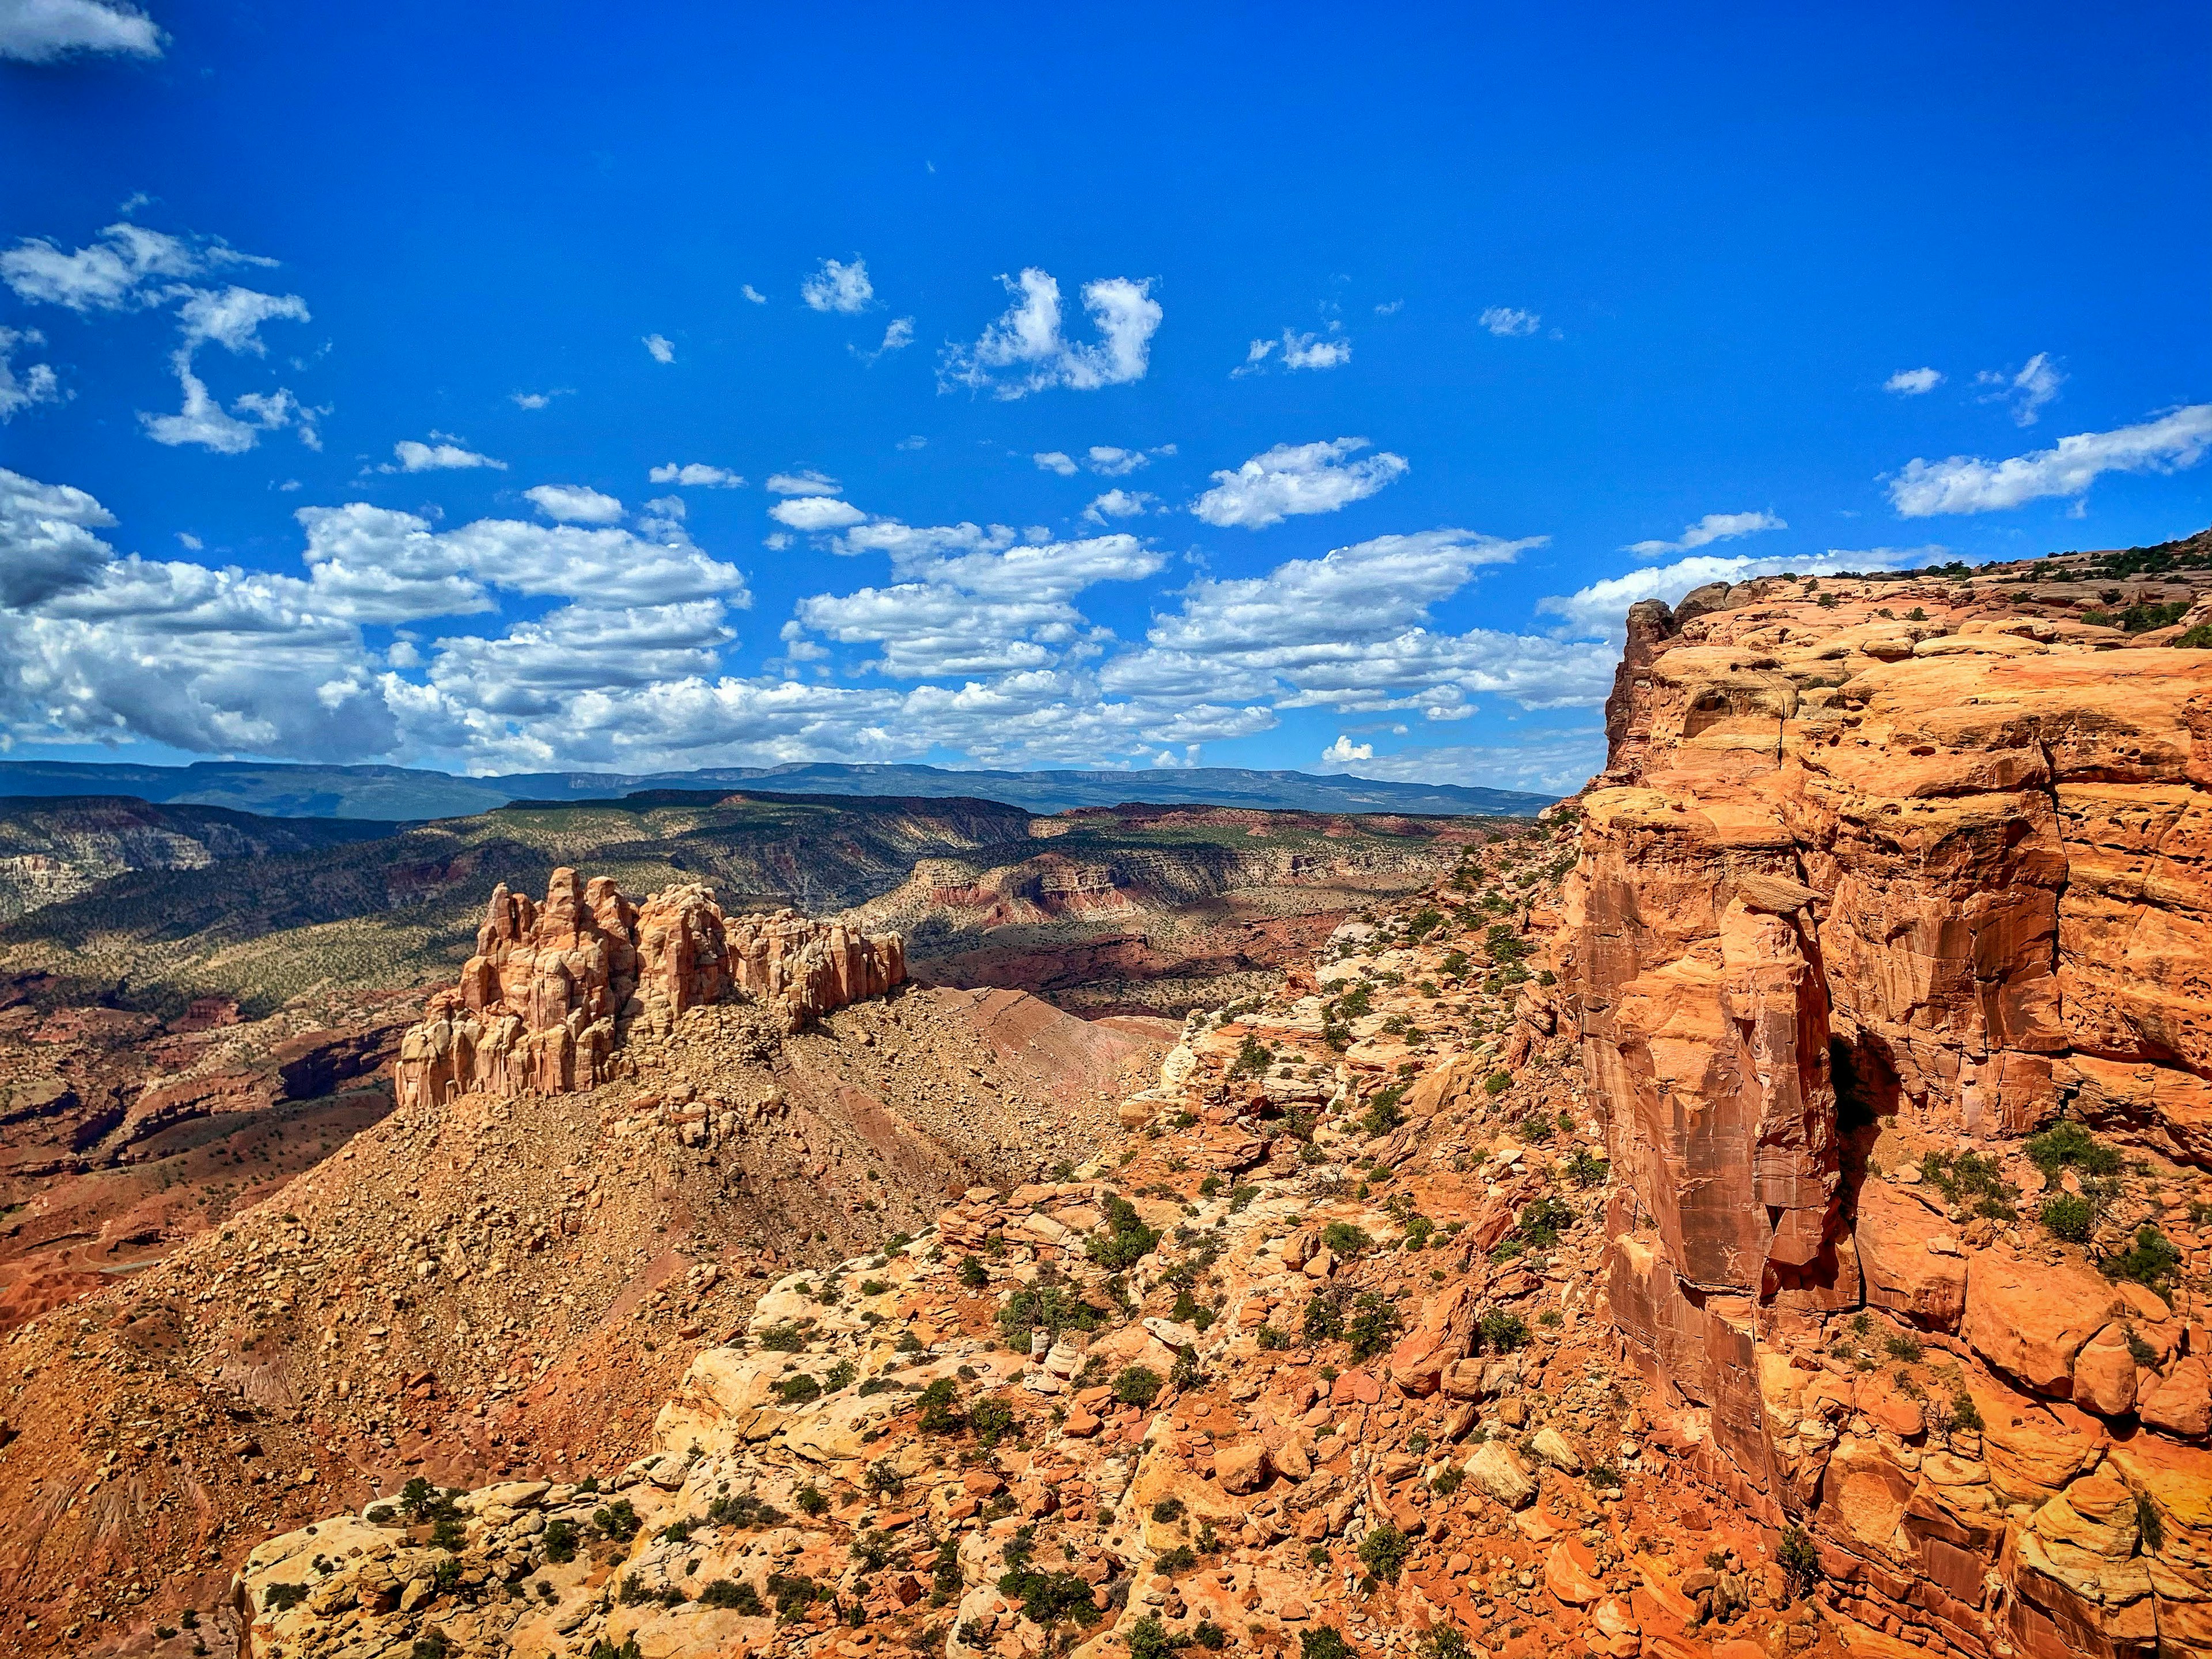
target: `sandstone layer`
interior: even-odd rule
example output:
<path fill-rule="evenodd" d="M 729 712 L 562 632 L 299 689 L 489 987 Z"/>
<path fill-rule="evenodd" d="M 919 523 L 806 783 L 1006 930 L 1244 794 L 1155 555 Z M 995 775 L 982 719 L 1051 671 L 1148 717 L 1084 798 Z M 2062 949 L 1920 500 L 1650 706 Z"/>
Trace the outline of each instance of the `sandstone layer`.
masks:
<path fill-rule="evenodd" d="M 1808 1527 L 1826 1568 L 1923 1641 L 1973 1653 L 2197 1653 L 2212 1643 L 2212 1584 L 2187 1515 L 2212 1497 L 2203 1283 L 2159 1255 L 2194 1218 L 2175 1194 L 2212 1160 L 2212 654 L 2100 624 L 2029 571 L 1982 572 L 1970 580 L 1765 582 L 1636 605 L 1607 720 L 1611 763 L 1582 799 L 1585 828 L 1554 955 L 1592 1088 L 1609 1103 L 1614 1170 L 1607 1292 L 1612 1319 L 1705 1449 L 1708 1477 L 1772 1527 Z M 1879 1380 L 1882 1354 L 1916 1360 L 1933 1350 L 1942 1368 L 1926 1403 Z M 2073 1140 L 2027 1142 L 2064 1118 Z"/>
<path fill-rule="evenodd" d="M 664 1036 L 687 1009 L 717 1003 L 727 992 L 770 1010 L 787 1029 L 904 982 L 905 967 L 901 938 L 808 919 L 788 911 L 728 919 L 704 886 L 670 887 L 633 904 L 604 876 L 585 883 L 572 868 L 554 871 L 544 905 L 497 886 L 459 986 L 431 995 L 424 1019 L 403 1036 L 394 1078 L 402 1105 L 482 1092 L 498 1097 L 589 1091 L 611 1076 L 617 1047 L 634 1023 Z"/>

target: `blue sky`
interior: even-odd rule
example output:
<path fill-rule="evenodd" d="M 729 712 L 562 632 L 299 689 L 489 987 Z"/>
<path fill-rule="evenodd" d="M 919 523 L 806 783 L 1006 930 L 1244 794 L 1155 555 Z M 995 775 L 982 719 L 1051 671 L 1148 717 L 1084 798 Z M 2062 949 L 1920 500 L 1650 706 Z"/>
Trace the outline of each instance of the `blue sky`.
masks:
<path fill-rule="evenodd" d="M 388 760 L 476 771 L 906 759 L 999 766 L 1237 764 L 1533 787 L 1571 787 L 1602 757 L 1597 718 L 1626 603 L 1722 576 L 2144 544 L 2212 523 L 2212 348 L 2205 150 L 2212 27 L 2201 7 L 1735 9 L 985 9 L 385 5 L 372 9 L 0 0 L 0 726 L 17 756 Z"/>

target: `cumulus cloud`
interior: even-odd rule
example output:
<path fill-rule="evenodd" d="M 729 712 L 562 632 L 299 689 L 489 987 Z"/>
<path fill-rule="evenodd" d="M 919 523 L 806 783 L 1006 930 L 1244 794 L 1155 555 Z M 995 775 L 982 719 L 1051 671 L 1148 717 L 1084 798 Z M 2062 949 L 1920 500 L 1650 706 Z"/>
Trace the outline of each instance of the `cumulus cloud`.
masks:
<path fill-rule="evenodd" d="M 650 482 L 659 484 L 675 484 L 685 487 L 742 488 L 745 479 L 735 471 L 704 463 L 670 464 L 652 466 L 649 472 Z"/>
<path fill-rule="evenodd" d="M 793 472 L 780 472 L 770 474 L 764 486 L 772 493 L 787 495 L 832 495 L 840 493 L 842 487 L 837 479 L 811 469 Z"/>
<path fill-rule="evenodd" d="M 1672 605 L 1694 588 L 1715 581 L 1737 582 L 1787 572 L 1808 575 L 1887 568 L 1923 562 L 1945 550 L 1940 548 L 1857 550 L 1831 550 L 1821 554 L 1764 556 L 1696 555 L 1662 566 L 1651 566 L 1591 584 L 1571 594 L 1543 598 L 1537 602 L 1537 611 L 1563 618 L 1565 633 L 1571 636 L 1618 638 L 1623 631 L 1627 611 L 1634 603 L 1655 598 Z"/>
<path fill-rule="evenodd" d="M 1103 524 L 1110 518 L 1139 516 L 1160 508 L 1159 498 L 1147 492 L 1115 488 L 1097 496 L 1085 509 L 1083 518 L 1095 524 Z"/>
<path fill-rule="evenodd" d="M 123 221 L 103 228 L 88 246 L 66 252 L 48 238 L 23 238 L 0 256 L 0 276 L 19 297 L 29 301 L 55 304 L 83 313 L 142 308 L 163 303 L 175 293 L 173 284 L 238 264 L 272 266 L 275 261 L 240 252 L 212 238 L 186 240 Z"/>
<path fill-rule="evenodd" d="M 1346 734 L 1340 733 L 1334 742 L 1322 750 L 1319 758 L 1322 765 L 1340 767 L 1353 762 L 1366 762 L 1373 759 L 1375 751 L 1372 744 L 1352 744 Z"/>
<path fill-rule="evenodd" d="M 0 255 L 0 279 L 25 301 L 59 305 L 83 315 L 176 306 L 181 337 L 170 363 L 179 380 L 182 407 L 174 416 L 140 415 L 149 437 L 167 446 L 194 445 L 227 454 L 253 448 L 261 433 L 292 424 L 309 447 L 320 448 L 314 411 L 288 389 L 243 394 L 225 409 L 194 369 L 199 347 L 211 342 L 236 355 L 266 355 L 258 329 L 270 320 L 310 321 L 307 303 L 296 295 L 276 295 L 229 283 L 219 289 L 198 287 L 185 280 L 240 264 L 270 266 L 275 261 L 238 252 L 214 238 L 182 239 L 125 222 L 108 226 L 87 246 L 66 252 L 50 240 L 26 238 Z"/>
<path fill-rule="evenodd" d="M 1231 378 L 1242 378 L 1262 372 L 1280 346 L 1279 362 L 1290 370 L 1316 370 L 1332 368 L 1348 362 L 1352 356 L 1352 343 L 1339 333 L 1340 325 L 1331 323 L 1326 334 L 1310 332 L 1302 335 L 1286 326 L 1279 339 L 1256 339 L 1251 342 L 1244 362 L 1231 371 Z"/>
<path fill-rule="evenodd" d="M 543 484 L 522 492 L 547 519 L 564 522 L 605 525 L 617 523 L 623 514 L 623 503 L 617 498 L 586 486 Z"/>
<path fill-rule="evenodd" d="M 1899 516 L 1910 518 L 2003 510 L 2043 497 L 2082 497 L 2098 477 L 2108 472 L 2168 472 L 2195 465 L 2212 442 L 2212 404 L 2185 406 L 2147 422 L 2114 430 L 2069 435 L 2051 448 L 1996 462 L 1961 455 L 1935 462 L 1915 458 L 1889 483 L 1889 497 Z"/>
<path fill-rule="evenodd" d="M 814 311 L 854 314 L 866 310 L 875 295 L 864 260 L 857 256 L 848 264 L 825 258 L 817 270 L 801 283 L 800 294 L 804 303 Z"/>
<path fill-rule="evenodd" d="M 151 19 L 134 8 L 108 0 L 0 0 L 0 58 L 43 64 L 76 53 L 113 53 L 152 58 L 161 57 L 165 36 Z"/>
<path fill-rule="evenodd" d="M 557 398 L 573 394 L 573 388 L 555 388 L 543 392 L 517 391 L 510 394 L 510 400 L 518 407 L 526 410 L 535 411 L 545 409 Z"/>
<path fill-rule="evenodd" d="M 1749 534 L 1788 528 L 1786 521 L 1770 513 L 1759 511 L 1728 514 L 1707 514 L 1695 523 L 1685 527 L 1678 541 L 1646 540 L 1631 544 L 1624 550 L 1648 558 L 1674 552 L 1685 552 L 1723 540 L 1731 539 Z"/>
<path fill-rule="evenodd" d="M 896 586 L 802 599 L 796 611 L 805 628 L 845 643 L 875 643 L 882 653 L 869 666 L 893 678 L 922 678 L 1044 667 L 1068 653 L 1094 654 L 1109 636 L 1092 628 L 1069 601 L 1085 588 L 1101 581 L 1138 580 L 1158 573 L 1166 556 L 1123 533 L 1072 541 L 1012 545 L 1009 533 L 971 526 L 914 527 L 887 521 L 872 527 L 871 544 L 891 553 Z"/>
<path fill-rule="evenodd" d="M 92 495 L 71 486 L 46 484 L 0 467 L 0 606 L 20 607 L 35 605 L 58 593 L 88 586 L 112 558 L 112 549 L 93 532 L 114 526 L 117 520 Z"/>
<path fill-rule="evenodd" d="M 1601 701 L 1613 669 L 1612 648 L 1483 629 L 1455 635 L 1431 627 L 1430 608 L 1462 588 L 1481 566 L 1509 561 L 1544 538 L 1508 542 L 1459 529 L 1382 537 L 1333 551 L 1322 559 L 1289 561 L 1259 578 L 1195 581 L 1183 592 L 1179 611 L 1155 617 L 1142 649 L 1121 653 L 1101 665 L 1101 683 L 1109 690 L 1156 698 L 1194 696 L 1271 700 L 1275 707 L 1328 706 L 1348 711 L 1416 709 L 1430 719 L 1455 719 L 1473 695 L 1498 692 L 1533 708 Z"/>
<path fill-rule="evenodd" d="M 1946 378 L 1936 368 L 1924 367 L 1893 373 L 1883 384 L 1883 390 L 1904 396 L 1920 396 L 1930 392 Z"/>
<path fill-rule="evenodd" d="M 394 444 L 394 462 L 384 464 L 379 470 L 384 471 L 418 472 L 428 471 L 480 469 L 507 470 L 507 463 L 471 450 L 445 434 L 432 432 L 432 441 L 401 441 Z"/>
<path fill-rule="evenodd" d="M 38 330 L 15 330 L 0 325 L 0 422 L 9 421 L 20 411 L 40 404 L 63 401 L 57 374 L 49 364 L 27 364 L 19 370 L 12 360 L 18 349 L 43 345 L 45 337 Z"/>
<path fill-rule="evenodd" d="M 642 343 L 650 356 L 659 363 L 670 364 L 675 361 L 675 344 L 665 336 L 656 332 L 641 337 Z"/>
<path fill-rule="evenodd" d="M 312 411 L 304 408 L 289 390 L 280 387 L 275 393 L 241 393 L 227 411 L 193 369 L 189 352 L 179 350 L 172 360 L 179 384 L 183 404 L 176 414 L 158 416 L 142 411 L 138 417 L 151 440 L 168 447 L 197 446 L 222 454 L 241 453 L 254 447 L 261 434 L 296 422 L 302 440 L 312 448 L 320 448 Z"/>
<path fill-rule="evenodd" d="M 1016 297 L 1013 305 L 969 347 L 947 346 L 939 361 L 939 390 L 962 386 L 1008 400 L 1055 386 L 1086 391 L 1141 380 L 1148 368 L 1150 343 L 1164 319 L 1164 309 L 1149 294 L 1150 282 L 1113 277 L 1088 283 L 1080 291 L 1083 303 L 1099 334 L 1097 343 L 1073 343 L 1063 337 L 1060 291 L 1055 278 L 1032 266 L 1016 277 L 1000 279 Z"/>
<path fill-rule="evenodd" d="M 1062 451 L 1036 453 L 1031 459 L 1038 468 L 1054 472 L 1064 477 L 1073 477 L 1078 471 L 1078 465 L 1071 456 Z"/>
<path fill-rule="evenodd" d="M 2037 353 L 2017 372 L 1983 371 L 1976 375 L 1976 384 L 1984 388 L 1980 400 L 2002 402 L 2008 405 L 2016 425 L 2025 427 L 2036 423 L 2042 408 L 2057 397 L 2059 387 L 2066 378 L 2045 353 Z"/>
<path fill-rule="evenodd" d="M 1502 337 L 1521 337 L 1534 334 L 1542 323 L 1540 314 L 1509 307 L 1493 306 L 1485 309 L 1479 317 L 1480 325 L 1494 335 Z"/>
<path fill-rule="evenodd" d="M 848 502 L 834 497 L 817 495 L 790 495 L 769 508 L 769 517 L 792 529 L 805 532 L 817 532 L 842 529 L 864 522 L 868 515 Z"/>
<path fill-rule="evenodd" d="M 881 344 L 874 351 L 863 351 L 856 346 L 848 346 L 848 349 L 863 362 L 872 365 L 884 356 L 903 349 L 913 342 L 915 336 L 915 319 L 907 317 L 894 319 L 886 328 Z"/>
<path fill-rule="evenodd" d="M 1365 438 L 1351 437 L 1300 445 L 1279 445 L 1248 460 L 1238 469 L 1212 472 L 1214 485 L 1194 501 L 1191 511 L 1204 522 L 1218 526 L 1267 527 L 1293 515 L 1333 512 L 1376 493 L 1410 471 L 1407 459 L 1386 450 L 1356 460 L 1351 458 L 1370 446 Z"/>

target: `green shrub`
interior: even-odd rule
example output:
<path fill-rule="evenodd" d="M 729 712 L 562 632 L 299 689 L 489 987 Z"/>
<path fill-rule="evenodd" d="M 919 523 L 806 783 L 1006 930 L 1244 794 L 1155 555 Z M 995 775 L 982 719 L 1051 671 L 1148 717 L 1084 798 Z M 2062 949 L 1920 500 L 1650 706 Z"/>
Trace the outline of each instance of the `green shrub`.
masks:
<path fill-rule="evenodd" d="M 794 1353 L 801 1352 L 806 1344 L 805 1335 L 796 1325 L 787 1322 L 769 1328 L 757 1338 L 759 1346 L 766 1350 Z"/>
<path fill-rule="evenodd" d="M 1192 1571 L 1197 1565 L 1197 1553 L 1189 1545 L 1177 1545 L 1156 1558 L 1155 1565 L 1158 1571 L 1171 1577 Z"/>
<path fill-rule="evenodd" d="M 1484 1086 L 1486 1092 L 1493 1097 L 1501 1094 L 1512 1086 L 1514 1080 L 1511 1073 L 1503 1070 L 1492 1073 L 1486 1080 Z"/>
<path fill-rule="evenodd" d="M 1358 1546 L 1358 1555 L 1373 1578 L 1382 1583 L 1395 1583 L 1411 1550 L 1410 1540 L 1393 1524 L 1386 1522 L 1371 1529 Z"/>
<path fill-rule="evenodd" d="M 1501 1355 L 1526 1346 L 1529 1339 L 1528 1326 L 1519 1316 L 1495 1309 L 1486 1309 L 1478 1319 L 1478 1331 L 1483 1343 L 1492 1353 Z"/>
<path fill-rule="evenodd" d="M 2089 1176 L 2104 1176 L 2117 1174 L 2121 1164 L 2118 1152 L 2111 1146 L 2094 1139 L 2078 1124 L 2066 1121 L 2025 1142 L 2024 1151 L 2048 1178 L 2054 1176 L 2062 1167 L 2072 1167 Z"/>
<path fill-rule="evenodd" d="M 1953 1425 L 1957 1430 L 1978 1431 L 1984 1427 L 1984 1419 L 1974 1399 L 1963 1387 L 1954 1392 L 1951 1406 Z"/>
<path fill-rule="evenodd" d="M 1154 1371 L 1142 1365 L 1131 1365 L 1124 1369 L 1115 1376 L 1112 1384 L 1113 1396 L 1118 1402 L 1142 1408 L 1148 1407 L 1157 1397 L 1162 1389 L 1162 1380 Z"/>
<path fill-rule="evenodd" d="M 2129 1249 L 2106 1257 L 2100 1265 L 2106 1278 L 2131 1280 L 2150 1287 L 2160 1286 L 2173 1278 L 2182 1261 L 2181 1252 L 2154 1224 L 2140 1226 Z"/>
<path fill-rule="evenodd" d="M 1395 1306 L 1375 1292 L 1364 1292 L 1358 1298 L 1346 1331 L 1354 1359 L 1363 1360 L 1383 1351 L 1402 1323 Z"/>
<path fill-rule="evenodd" d="M 1784 1533 L 1777 1549 L 1776 1559 L 1794 1589 L 1800 1592 L 1820 1577 L 1822 1574 L 1818 1552 L 1810 1537 L 1802 1527 L 1792 1526 Z"/>
<path fill-rule="evenodd" d="M 1186 1505 L 1178 1498 L 1170 1496 L 1158 1500 L 1151 1507 L 1151 1517 L 1154 1522 L 1163 1524 L 1171 1524 L 1182 1518 L 1186 1512 Z"/>
<path fill-rule="evenodd" d="M 642 1524 L 628 1498 L 617 1498 L 613 1503 L 595 1510 L 592 1523 L 605 1536 L 618 1542 L 627 1542 L 635 1536 Z"/>
<path fill-rule="evenodd" d="M 1012 1407 L 1006 1400 L 994 1395 L 977 1399 L 972 1405 L 969 1413 L 969 1426 L 978 1443 L 987 1448 L 994 1446 L 1002 1439 L 1017 1431 L 1017 1417 Z"/>
<path fill-rule="evenodd" d="M 702 1586 L 697 1600 L 708 1607 L 732 1609 L 747 1617 L 761 1617 L 767 1611 L 762 1597 L 750 1583 L 742 1580 L 714 1579 Z"/>
<path fill-rule="evenodd" d="M 307 1594 L 307 1587 L 301 1583 L 283 1583 L 267 1585 L 263 1593 L 263 1606 L 264 1609 L 283 1612 L 298 1605 L 305 1600 Z"/>
<path fill-rule="evenodd" d="M 1310 1342 L 1337 1340 L 1344 1334 L 1346 1322 L 1341 1297 L 1321 1291 L 1310 1298 L 1304 1308 L 1302 1322 L 1302 1334 Z"/>
<path fill-rule="evenodd" d="M 1442 1496 L 1449 1497 L 1457 1491 L 1466 1478 L 1463 1469 L 1455 1465 L 1447 1465 L 1437 1472 L 1431 1483 L 1431 1490 Z"/>
<path fill-rule="evenodd" d="M 2091 1235 L 2096 1217 L 2094 1205 L 2082 1195 L 2061 1193 L 2047 1200 L 2041 1207 L 2040 1220 L 2046 1230 L 2060 1239 L 2075 1243 L 2085 1242 Z"/>
<path fill-rule="evenodd" d="M 957 1272 L 959 1282 L 965 1287 L 972 1291 L 982 1290 L 988 1286 L 989 1280 L 988 1273 L 981 1260 L 971 1254 L 963 1257 Z"/>
<path fill-rule="evenodd" d="M 825 1512 L 829 1506 L 829 1498 L 817 1488 L 810 1485 L 799 1490 L 794 1496 L 794 1499 L 800 1510 L 811 1516 L 817 1516 Z"/>
<path fill-rule="evenodd" d="M 795 1622 L 802 1617 L 817 1599 L 830 1594 L 808 1576 L 774 1573 L 765 1581 L 769 1596 L 774 1602 L 779 1620 L 785 1623 Z"/>
<path fill-rule="evenodd" d="M 1048 1628 L 1066 1618 L 1085 1626 L 1097 1623 L 1102 1613 L 1093 1602 L 1091 1586 L 1072 1573 L 1047 1574 L 1017 1569 L 1002 1576 L 998 1587 L 1002 1593 L 1020 1601 L 1024 1616 L 1037 1626 Z"/>
<path fill-rule="evenodd" d="M 548 1522 L 543 1535 L 546 1559 L 556 1564 L 564 1564 L 574 1560 L 577 1553 L 578 1528 L 572 1520 L 559 1518 Z"/>
<path fill-rule="evenodd" d="M 1106 1236 L 1094 1235 L 1086 1241 L 1086 1252 L 1093 1262 L 1110 1272 L 1121 1272 L 1134 1266 L 1158 1243 L 1158 1232 L 1145 1225 L 1127 1200 L 1109 1194 L 1104 1204 L 1111 1230 Z"/>
<path fill-rule="evenodd" d="M 1371 1138 L 1387 1134 L 1401 1125 L 1405 1120 L 1400 1103 L 1410 1085 L 1402 1079 L 1387 1086 L 1373 1097 L 1361 1119 L 1363 1131 Z"/>
<path fill-rule="evenodd" d="M 1329 1223 L 1322 1231 L 1322 1242 L 1336 1257 L 1345 1260 L 1354 1259 L 1372 1246 L 1373 1241 L 1362 1229 L 1348 1222 L 1339 1220 Z"/>
<path fill-rule="evenodd" d="M 1609 1176 L 1609 1161 L 1595 1156 L 1586 1148 L 1578 1147 L 1561 1168 L 1562 1174 L 1571 1183 L 1580 1188 L 1588 1188 L 1602 1184 Z"/>
<path fill-rule="evenodd" d="M 1273 1063 L 1274 1054 L 1253 1036 L 1247 1035 L 1238 1053 L 1228 1069 L 1228 1076 L 1232 1079 L 1243 1076 L 1264 1077 Z"/>
<path fill-rule="evenodd" d="M 820 1398 L 823 1389 L 819 1380 L 809 1374 L 799 1373 L 778 1379 L 772 1386 L 773 1391 L 782 1404 L 790 1405 L 811 1401 Z"/>
<path fill-rule="evenodd" d="M 1339 1630 L 1333 1626 L 1320 1626 L 1300 1632 L 1300 1659 L 1356 1659 L 1355 1651 Z"/>

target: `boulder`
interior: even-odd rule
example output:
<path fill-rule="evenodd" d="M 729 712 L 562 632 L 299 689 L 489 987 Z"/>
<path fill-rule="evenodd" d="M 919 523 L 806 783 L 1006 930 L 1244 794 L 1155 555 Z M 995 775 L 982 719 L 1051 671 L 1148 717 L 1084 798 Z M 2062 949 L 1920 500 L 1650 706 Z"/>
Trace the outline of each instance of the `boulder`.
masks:
<path fill-rule="evenodd" d="M 1871 1177 L 1861 1186 L 1854 1237 L 1869 1304 L 1889 1310 L 1930 1328 L 1955 1332 L 1965 1309 L 1968 1264 L 1955 1250 L 1930 1250 L 1931 1240 L 1952 1241 L 1953 1227 L 1912 1189 Z"/>
<path fill-rule="evenodd" d="M 2139 1384 L 2136 1408 L 2142 1423 L 2167 1433 L 2190 1438 L 2201 1438 L 2212 1432 L 2212 1366 L 2203 1356 L 2193 1355 L 2175 1364 L 2161 1376 L 2155 1376 Z"/>
<path fill-rule="evenodd" d="M 1224 1492 L 1243 1497 L 1258 1492 L 1265 1483 L 1269 1469 L 1268 1454 L 1263 1444 L 1256 1440 L 1216 1447 L 1214 1455 L 1216 1478 Z"/>
<path fill-rule="evenodd" d="M 1978 1253 L 1968 1280 L 1961 1334 L 1976 1353 L 1994 1368 L 2014 1377 L 2034 1392 L 2062 1399 L 2070 1396 L 2075 1357 L 2118 1310 L 2112 1285 L 2095 1272 L 2069 1263 L 2028 1262 L 1999 1249 Z"/>
<path fill-rule="evenodd" d="M 1594 1552 L 1578 1537 L 1570 1537 L 1555 1543 L 1547 1558 L 1544 1575 L 1546 1588 L 1562 1602 L 1576 1607 L 1587 1607 L 1601 1600 L 1607 1593 L 1597 1576 L 1598 1568 Z"/>
<path fill-rule="evenodd" d="M 1518 1510 L 1533 1501 L 1537 1492 L 1537 1482 L 1514 1449 L 1504 1441 L 1493 1438 L 1484 1443 L 1464 1466 L 1466 1474 L 1481 1491 L 1509 1509 Z"/>

